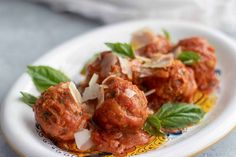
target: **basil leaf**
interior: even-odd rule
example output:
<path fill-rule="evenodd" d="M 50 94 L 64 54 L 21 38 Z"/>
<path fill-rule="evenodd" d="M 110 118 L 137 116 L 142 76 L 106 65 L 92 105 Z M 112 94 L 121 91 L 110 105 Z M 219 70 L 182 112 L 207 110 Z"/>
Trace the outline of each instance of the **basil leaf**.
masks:
<path fill-rule="evenodd" d="M 190 104 L 182 103 L 168 103 L 164 105 L 163 105 L 159 111 L 159 112 L 155 114 L 161 122 L 161 126 L 162 128 L 173 129 L 178 129 L 187 127 L 197 123 L 202 119 L 205 113 L 204 112 L 199 106 Z"/>
<path fill-rule="evenodd" d="M 34 105 L 37 99 L 36 97 L 28 93 L 24 92 L 20 92 L 22 96 L 21 99 L 21 101 L 27 104 L 31 107 Z"/>
<path fill-rule="evenodd" d="M 161 126 L 160 121 L 157 117 L 153 116 L 149 116 L 144 126 L 144 130 L 150 134 L 151 135 L 155 136 L 159 135 L 163 135 L 163 132 L 161 130 Z"/>
<path fill-rule="evenodd" d="M 167 30 L 163 29 L 162 30 L 162 31 L 164 34 L 166 38 L 166 39 L 170 41 L 171 40 L 171 36 L 169 32 Z"/>
<path fill-rule="evenodd" d="M 183 103 L 166 103 L 161 107 L 159 111 L 152 115 L 148 117 L 144 125 L 144 130 L 151 135 L 159 135 L 163 134 L 163 129 L 174 129 L 172 130 L 178 129 L 182 129 L 195 124 L 199 122 L 204 116 L 205 114 L 204 112 L 199 106 L 191 104 Z"/>
<path fill-rule="evenodd" d="M 87 70 L 88 65 L 94 61 L 96 60 L 96 59 L 100 54 L 101 53 L 97 53 L 93 55 L 92 58 L 89 59 L 84 65 L 80 72 L 80 74 L 85 75 Z"/>
<path fill-rule="evenodd" d="M 127 43 L 105 43 L 105 45 L 109 47 L 112 51 L 113 52 L 123 57 L 128 57 L 133 59 L 134 58 L 135 58 L 134 52 L 131 45 Z"/>
<path fill-rule="evenodd" d="M 28 68 L 27 72 L 31 77 L 37 89 L 41 92 L 42 92 L 51 86 L 58 84 L 61 82 L 67 82 L 71 80 L 64 74 L 63 73 L 48 66 L 32 66 L 30 65 L 26 68 Z"/>
<path fill-rule="evenodd" d="M 177 57 L 177 59 L 181 60 L 184 64 L 188 65 L 192 65 L 198 62 L 201 58 L 196 52 L 190 51 L 182 51 Z"/>

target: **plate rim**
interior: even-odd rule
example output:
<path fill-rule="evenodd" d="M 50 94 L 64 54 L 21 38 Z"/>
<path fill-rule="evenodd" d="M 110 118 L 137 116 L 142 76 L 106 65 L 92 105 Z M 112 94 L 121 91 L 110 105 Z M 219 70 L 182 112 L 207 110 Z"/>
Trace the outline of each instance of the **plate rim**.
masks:
<path fill-rule="evenodd" d="M 144 22 L 145 23 L 164 23 L 167 25 L 173 25 L 177 24 L 185 26 L 189 26 L 195 28 L 200 29 L 216 34 L 224 39 L 229 43 L 232 45 L 234 43 L 233 39 L 229 38 L 228 36 L 217 30 L 212 28 L 207 27 L 203 25 L 193 22 L 188 22 L 180 20 L 175 20 L 169 21 L 171 20 L 155 19 L 143 19 L 139 20 L 133 20 L 119 23 L 110 25 L 102 26 L 94 29 L 94 30 L 78 35 L 73 38 L 66 41 L 58 45 L 54 48 L 48 51 L 43 55 L 42 55 L 31 64 L 37 64 L 50 57 L 51 56 L 55 55 L 56 52 L 62 49 L 67 49 L 65 48 L 74 44 L 72 43 L 78 43 L 79 40 L 84 40 L 82 39 L 87 38 L 93 34 L 97 33 L 101 31 L 106 31 L 104 30 L 109 29 L 117 27 L 121 27 L 125 25 Z M 236 128 L 236 122 L 233 123 L 235 124 L 224 133 L 226 134 L 220 134 L 222 135 L 218 137 L 213 140 L 212 139 L 210 144 L 204 146 L 203 148 L 193 152 L 189 155 L 191 156 L 195 154 L 197 154 L 203 151 L 216 143 L 222 139 L 232 131 Z M 25 73 L 23 73 L 17 80 L 10 89 L 7 94 L 6 97 L 1 105 L 0 112 L 1 113 L 3 112 L 3 108 L 8 102 L 12 94 L 15 91 L 14 88 L 25 77 Z M 8 145 L 18 154 L 23 154 L 20 149 L 15 147 L 13 142 L 9 140 L 9 139 L 5 133 L 3 127 L 3 123 L 4 123 L 3 119 L 3 114 L 0 115 L 1 119 L 1 126 L 2 134 L 7 142 Z M 234 46 L 235 52 L 236 54 L 236 46 Z M 136 155 L 141 157 L 143 155 Z M 156 152 L 152 153 L 154 155 L 155 153 Z"/>

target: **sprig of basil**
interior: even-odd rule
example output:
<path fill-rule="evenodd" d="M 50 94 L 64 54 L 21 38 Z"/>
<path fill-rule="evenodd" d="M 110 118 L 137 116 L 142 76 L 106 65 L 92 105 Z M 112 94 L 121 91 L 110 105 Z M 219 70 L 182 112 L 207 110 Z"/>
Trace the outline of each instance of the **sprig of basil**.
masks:
<path fill-rule="evenodd" d="M 47 89 L 51 86 L 58 84 L 61 82 L 67 82 L 71 80 L 64 74 L 58 70 L 51 68 L 53 67 L 45 66 L 33 66 L 29 65 L 27 68 L 28 68 L 27 72 L 31 77 L 37 89 L 41 92 L 42 92 Z"/>
<path fill-rule="evenodd" d="M 21 99 L 21 101 L 25 103 L 31 107 L 36 103 L 37 97 L 34 96 L 26 92 L 20 92 L 22 96 L 20 99 Z"/>
<path fill-rule="evenodd" d="M 169 40 L 171 40 L 171 36 L 169 32 L 167 30 L 163 29 L 162 30 L 162 31 L 167 40 L 171 41 Z"/>
<path fill-rule="evenodd" d="M 150 134 L 151 135 L 157 135 L 155 136 L 159 135 L 163 135 L 164 134 L 161 130 L 161 123 L 159 119 L 155 116 L 149 116 L 144 125 L 144 130 Z"/>
<path fill-rule="evenodd" d="M 122 43 L 116 42 L 118 43 L 105 43 L 105 45 L 109 47 L 112 51 L 113 52 L 121 56 L 122 57 L 128 57 L 134 59 L 135 57 L 135 55 L 133 49 L 131 45 L 127 43 Z"/>
<path fill-rule="evenodd" d="M 192 65 L 198 62 L 198 60 L 199 62 L 201 58 L 200 55 L 195 52 L 191 51 L 182 51 L 177 57 L 177 59 L 181 60 L 184 64 L 188 65 Z"/>
<path fill-rule="evenodd" d="M 158 135 L 163 134 L 162 129 L 171 129 L 173 130 L 178 129 L 182 129 L 195 124 L 197 123 L 204 117 L 205 113 L 199 106 L 191 104 L 183 103 L 166 103 L 161 107 L 159 111 L 152 115 L 148 117 L 146 121 L 143 129 L 151 135 Z"/>

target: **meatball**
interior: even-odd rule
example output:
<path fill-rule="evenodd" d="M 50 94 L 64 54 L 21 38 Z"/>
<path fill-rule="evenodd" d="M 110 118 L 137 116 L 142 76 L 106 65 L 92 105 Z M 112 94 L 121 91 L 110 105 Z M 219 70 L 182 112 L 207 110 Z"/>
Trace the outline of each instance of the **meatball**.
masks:
<path fill-rule="evenodd" d="M 160 53 L 164 54 L 169 53 L 172 49 L 171 43 L 170 43 L 168 39 L 163 36 L 158 35 L 153 42 L 148 44 L 143 47 L 138 49 L 136 53 L 141 56 L 148 57 L 148 58 L 152 58 L 152 57 L 156 55 L 154 54 Z"/>
<path fill-rule="evenodd" d="M 201 58 L 201 60 L 197 63 L 188 67 L 192 68 L 195 74 L 195 79 L 199 90 L 205 93 L 209 93 L 213 91 L 218 84 L 218 80 L 215 73 L 215 69 L 217 60 L 216 57 L 214 48 L 208 43 L 208 41 L 202 38 L 198 37 L 191 37 L 193 38 L 188 38 L 180 41 L 177 46 L 176 49 L 178 48 L 182 50 L 183 51 L 193 51 L 199 54 Z"/>
<path fill-rule="evenodd" d="M 94 73 L 98 74 L 99 78 L 98 83 L 100 83 L 107 77 L 112 74 L 120 74 L 122 78 L 127 76 L 122 75 L 121 68 L 119 64 L 119 61 L 117 56 L 111 52 L 109 51 L 105 51 L 107 52 L 102 52 L 98 58 L 95 61 L 88 65 L 87 72 L 87 79 L 85 80 L 90 80 L 90 79 Z"/>
<path fill-rule="evenodd" d="M 125 156 L 125 154 L 123 155 L 121 154 L 128 150 L 133 148 L 135 146 L 143 145 L 149 142 L 150 138 L 144 131 L 140 130 L 134 133 L 124 133 L 117 131 L 103 132 L 105 131 L 99 130 L 94 130 L 92 133 L 92 140 L 96 146 L 96 148 L 98 151 L 107 152 L 113 153 L 113 155 Z"/>
<path fill-rule="evenodd" d="M 163 68 L 159 68 L 149 69 L 151 71 L 149 76 L 143 77 L 141 83 L 141 87 L 149 93 L 149 91 L 153 91 L 147 97 L 149 104 L 150 107 L 155 110 L 158 110 L 164 103 L 169 102 L 191 102 L 194 94 L 197 88 L 197 87 L 196 83 L 194 79 L 194 75 L 193 71 L 189 68 L 188 68 L 181 62 L 177 60 L 174 60 L 172 64 L 168 67 Z"/>
<path fill-rule="evenodd" d="M 45 92 L 44 91 L 33 107 L 35 114 L 35 119 L 39 124 L 46 135 L 55 140 L 61 141 L 72 140 L 74 139 L 74 133 L 82 129 L 86 126 L 86 122 L 88 118 L 87 113 L 83 109 L 78 97 L 78 92 L 75 86 L 72 82 L 68 82 L 64 83 L 61 83 L 57 85 L 49 87 Z"/>
<path fill-rule="evenodd" d="M 143 92 L 139 90 L 137 86 L 128 81 L 118 77 L 111 76 L 104 81 L 102 85 L 106 87 L 104 90 L 104 101 L 97 109 L 93 117 L 94 122 L 101 128 L 105 130 L 110 130 L 133 131 L 142 128 L 145 121 L 148 115 L 147 110 L 147 101 L 145 96 Z"/>
<path fill-rule="evenodd" d="M 138 55 L 150 58 L 151 58 L 156 55 L 154 54 L 160 53 L 164 54 L 168 53 L 172 50 L 172 46 L 169 40 L 165 37 L 161 35 L 157 35 L 151 30 L 147 28 L 145 28 L 143 29 L 138 31 L 133 34 L 131 41 L 131 43 L 135 50 Z"/>
<path fill-rule="evenodd" d="M 88 83 L 95 72 L 99 77 L 99 78 L 97 82 L 98 83 L 100 84 L 104 79 L 111 75 L 115 75 L 127 80 L 133 81 L 135 82 L 139 68 L 140 64 L 137 60 L 131 60 L 118 57 L 110 51 L 104 51 L 106 52 L 102 52 L 98 58 L 93 62 L 88 65 L 87 70 L 86 77 L 85 81 L 80 84 L 80 88 L 82 92 L 84 88 L 88 86 Z"/>
<path fill-rule="evenodd" d="M 98 83 L 101 83 L 104 79 L 110 75 L 114 74 L 121 77 L 125 79 L 127 79 L 128 76 L 122 72 L 122 69 L 120 65 L 119 58 L 114 54 L 110 51 L 104 51 L 106 52 L 102 52 L 98 58 L 95 61 L 88 65 L 87 70 L 86 80 L 90 80 L 90 79 L 94 73 L 98 74 L 99 78 Z"/>

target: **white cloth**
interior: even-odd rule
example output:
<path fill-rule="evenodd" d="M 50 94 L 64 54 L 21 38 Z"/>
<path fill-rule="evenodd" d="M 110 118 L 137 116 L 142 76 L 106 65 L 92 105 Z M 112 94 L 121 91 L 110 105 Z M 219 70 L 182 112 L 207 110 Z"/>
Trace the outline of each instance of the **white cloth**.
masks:
<path fill-rule="evenodd" d="M 42 1 L 47 3 L 51 5 L 54 9 L 62 11 L 67 11 L 82 14 L 87 17 L 100 19 L 107 23 L 109 23 L 131 19 L 136 19 L 140 18 L 153 17 L 165 19 L 180 19 L 193 21 L 203 23 L 220 29 L 226 32 L 232 32 L 236 33 L 236 0 L 33 0 L 36 1 Z"/>

